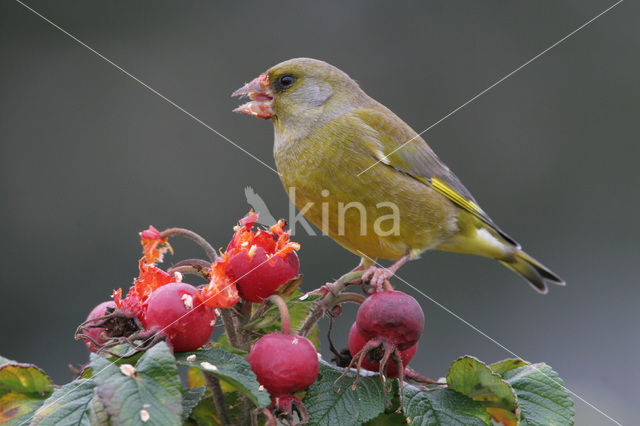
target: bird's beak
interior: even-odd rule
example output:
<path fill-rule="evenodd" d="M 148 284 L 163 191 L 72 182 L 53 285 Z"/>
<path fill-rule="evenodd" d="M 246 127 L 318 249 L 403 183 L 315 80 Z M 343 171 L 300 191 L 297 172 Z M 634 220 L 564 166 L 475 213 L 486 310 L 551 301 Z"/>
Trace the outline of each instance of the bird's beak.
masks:
<path fill-rule="evenodd" d="M 249 114 L 253 115 L 259 118 L 268 119 L 272 118 L 274 114 L 273 109 L 273 94 L 269 85 L 269 79 L 266 73 L 261 75 L 234 92 L 232 93 L 231 97 L 240 96 L 248 96 L 251 101 L 244 104 L 233 110 L 233 112 Z"/>

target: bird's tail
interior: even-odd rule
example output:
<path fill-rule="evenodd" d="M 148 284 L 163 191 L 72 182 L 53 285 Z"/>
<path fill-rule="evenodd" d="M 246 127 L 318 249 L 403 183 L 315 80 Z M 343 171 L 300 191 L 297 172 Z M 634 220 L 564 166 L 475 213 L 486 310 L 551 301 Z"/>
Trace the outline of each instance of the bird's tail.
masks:
<path fill-rule="evenodd" d="M 535 290 L 543 294 L 546 294 L 548 290 L 545 281 L 548 281 L 558 285 L 565 285 L 565 282 L 559 277 L 539 262 L 524 252 L 518 249 L 509 260 L 500 260 L 500 262 L 527 280 Z"/>

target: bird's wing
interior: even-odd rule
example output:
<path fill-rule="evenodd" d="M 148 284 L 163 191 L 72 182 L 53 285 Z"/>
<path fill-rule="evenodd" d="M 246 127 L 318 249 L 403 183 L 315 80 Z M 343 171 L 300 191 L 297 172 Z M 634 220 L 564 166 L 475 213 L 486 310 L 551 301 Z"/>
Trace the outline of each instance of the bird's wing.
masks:
<path fill-rule="evenodd" d="M 371 132 L 376 132 L 376 142 L 371 141 L 367 144 L 372 158 L 372 165 L 378 162 L 408 175 L 422 182 L 436 191 L 470 214 L 491 227 L 506 240 L 514 245 L 520 247 L 518 243 L 498 228 L 488 215 L 483 211 L 470 193 L 455 174 L 443 163 L 420 136 L 397 116 L 381 105 L 379 109 L 354 110 L 354 118 L 361 121 L 360 125 L 367 126 Z"/>

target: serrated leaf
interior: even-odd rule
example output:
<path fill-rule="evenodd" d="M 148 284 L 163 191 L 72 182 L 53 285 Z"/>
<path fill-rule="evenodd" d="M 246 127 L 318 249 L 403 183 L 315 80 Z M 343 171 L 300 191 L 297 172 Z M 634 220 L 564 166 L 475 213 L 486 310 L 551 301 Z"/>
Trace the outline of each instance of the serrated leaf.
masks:
<path fill-rule="evenodd" d="M 487 365 L 475 358 L 470 356 L 465 356 L 453 362 L 447 376 L 447 383 L 450 389 L 459 392 L 488 407 L 504 409 L 514 413 L 517 419 L 518 412 L 517 401 L 515 393 L 509 384 L 499 375 L 493 372 Z"/>
<path fill-rule="evenodd" d="M 226 334 L 222 334 L 217 342 L 211 342 L 209 347 L 222 349 L 227 351 L 233 353 L 240 355 L 246 355 L 249 353 L 245 351 L 234 347 L 228 342 Z"/>
<path fill-rule="evenodd" d="M 203 373 L 200 369 L 194 367 L 190 367 L 187 372 L 187 385 L 191 388 L 195 388 L 203 386 L 206 386 L 206 380 Z"/>
<path fill-rule="evenodd" d="M 259 390 L 259 384 L 256 377 L 247 361 L 241 356 L 219 348 L 207 348 L 200 350 L 176 354 L 177 364 L 198 368 L 223 380 L 248 397 L 255 404 L 260 407 L 267 407 L 270 403 L 270 398 L 267 392 Z M 196 357 L 191 361 L 187 360 L 193 355 Z"/>
<path fill-rule="evenodd" d="M 124 374 L 120 367 L 111 363 L 106 359 L 96 356 L 92 356 L 92 366 L 97 386 L 96 390 L 108 413 L 112 424 L 143 425 L 144 409 L 149 415 L 149 420 L 153 424 L 174 425 L 181 425 L 182 401 L 181 385 L 174 356 L 164 342 L 160 342 L 145 352 L 135 366 L 135 373 L 131 375 Z"/>
<path fill-rule="evenodd" d="M 517 368 L 531 364 L 526 361 L 518 359 L 506 359 L 489 365 L 492 371 L 500 375 L 502 375 L 508 371 Z"/>
<path fill-rule="evenodd" d="M 392 412 L 393 413 L 383 413 L 363 424 L 366 426 L 395 426 L 400 425 L 407 424 L 407 418 L 404 414 Z"/>
<path fill-rule="evenodd" d="M 89 425 L 104 425 L 109 424 L 109 418 L 106 409 L 99 396 L 94 391 L 94 395 L 89 405 L 88 411 L 89 421 Z"/>
<path fill-rule="evenodd" d="M 504 378 L 513 388 L 518 396 L 521 412 L 521 425 L 572 425 L 574 421 L 573 402 L 557 373 L 544 363 L 538 363 L 510 370 L 504 374 Z"/>
<path fill-rule="evenodd" d="M 54 426 L 62 424 L 77 425 L 91 425 L 91 403 L 94 397 L 95 381 L 91 379 L 78 379 L 55 390 L 52 394 L 36 412 L 30 425 Z"/>
<path fill-rule="evenodd" d="M 405 385 L 405 401 L 403 407 L 403 412 L 410 420 L 410 425 L 431 426 L 474 426 L 491 424 L 490 417 L 482 405 L 466 396 L 452 390 L 445 389 L 430 391 L 423 391 L 411 385 Z"/>
<path fill-rule="evenodd" d="M 2 356 L 0 356 L 0 365 L 8 363 L 17 363 L 14 361 L 9 359 Z"/>
<path fill-rule="evenodd" d="M 193 410 L 204 396 L 206 392 L 206 386 L 202 386 L 200 387 L 196 387 L 183 390 L 183 394 L 182 405 L 183 408 L 182 413 L 182 421 L 186 420 L 190 415 Z"/>
<path fill-rule="evenodd" d="M 385 410 L 386 397 L 379 375 L 369 375 L 361 377 L 355 391 L 352 391 L 351 386 L 356 377 L 356 373 L 351 371 L 337 383 L 334 390 L 334 383 L 345 370 L 332 366 L 321 360 L 318 378 L 308 389 L 303 402 L 311 418 L 308 425 L 359 425 L 376 417 Z"/>
<path fill-rule="evenodd" d="M 214 405 L 210 398 L 202 399 L 192 411 L 189 418 L 192 422 L 199 426 L 219 426 L 221 423 L 216 414 L 215 406 Z"/>
<path fill-rule="evenodd" d="M 34 412 L 41 406 L 44 401 L 53 391 L 53 384 L 49 378 L 43 371 L 31 364 L 13 363 L 6 363 L 0 366 L 0 424 L 7 425 L 18 425 L 29 421 Z"/>
<path fill-rule="evenodd" d="M 51 393 L 53 384 L 49 377 L 39 368 L 31 364 L 21 363 L 10 363 L 0 366 L 0 388 L 11 392 L 28 393 L 33 393 L 41 395 L 47 392 Z"/>
<path fill-rule="evenodd" d="M 298 274 L 298 275 L 285 283 L 282 284 L 276 289 L 275 294 L 279 295 L 284 298 L 289 298 L 299 287 L 302 282 L 303 274 Z"/>

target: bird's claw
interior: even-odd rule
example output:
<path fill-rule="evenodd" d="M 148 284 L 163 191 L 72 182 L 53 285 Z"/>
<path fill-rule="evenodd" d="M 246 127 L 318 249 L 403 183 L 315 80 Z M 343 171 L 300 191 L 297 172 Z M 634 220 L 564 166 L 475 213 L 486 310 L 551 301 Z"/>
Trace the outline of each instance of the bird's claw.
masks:
<path fill-rule="evenodd" d="M 373 288 L 374 292 L 378 292 L 392 289 L 389 279 L 394 275 L 393 271 L 386 268 L 371 266 L 364 272 L 361 278 L 361 282 L 368 282 L 371 287 Z"/>

